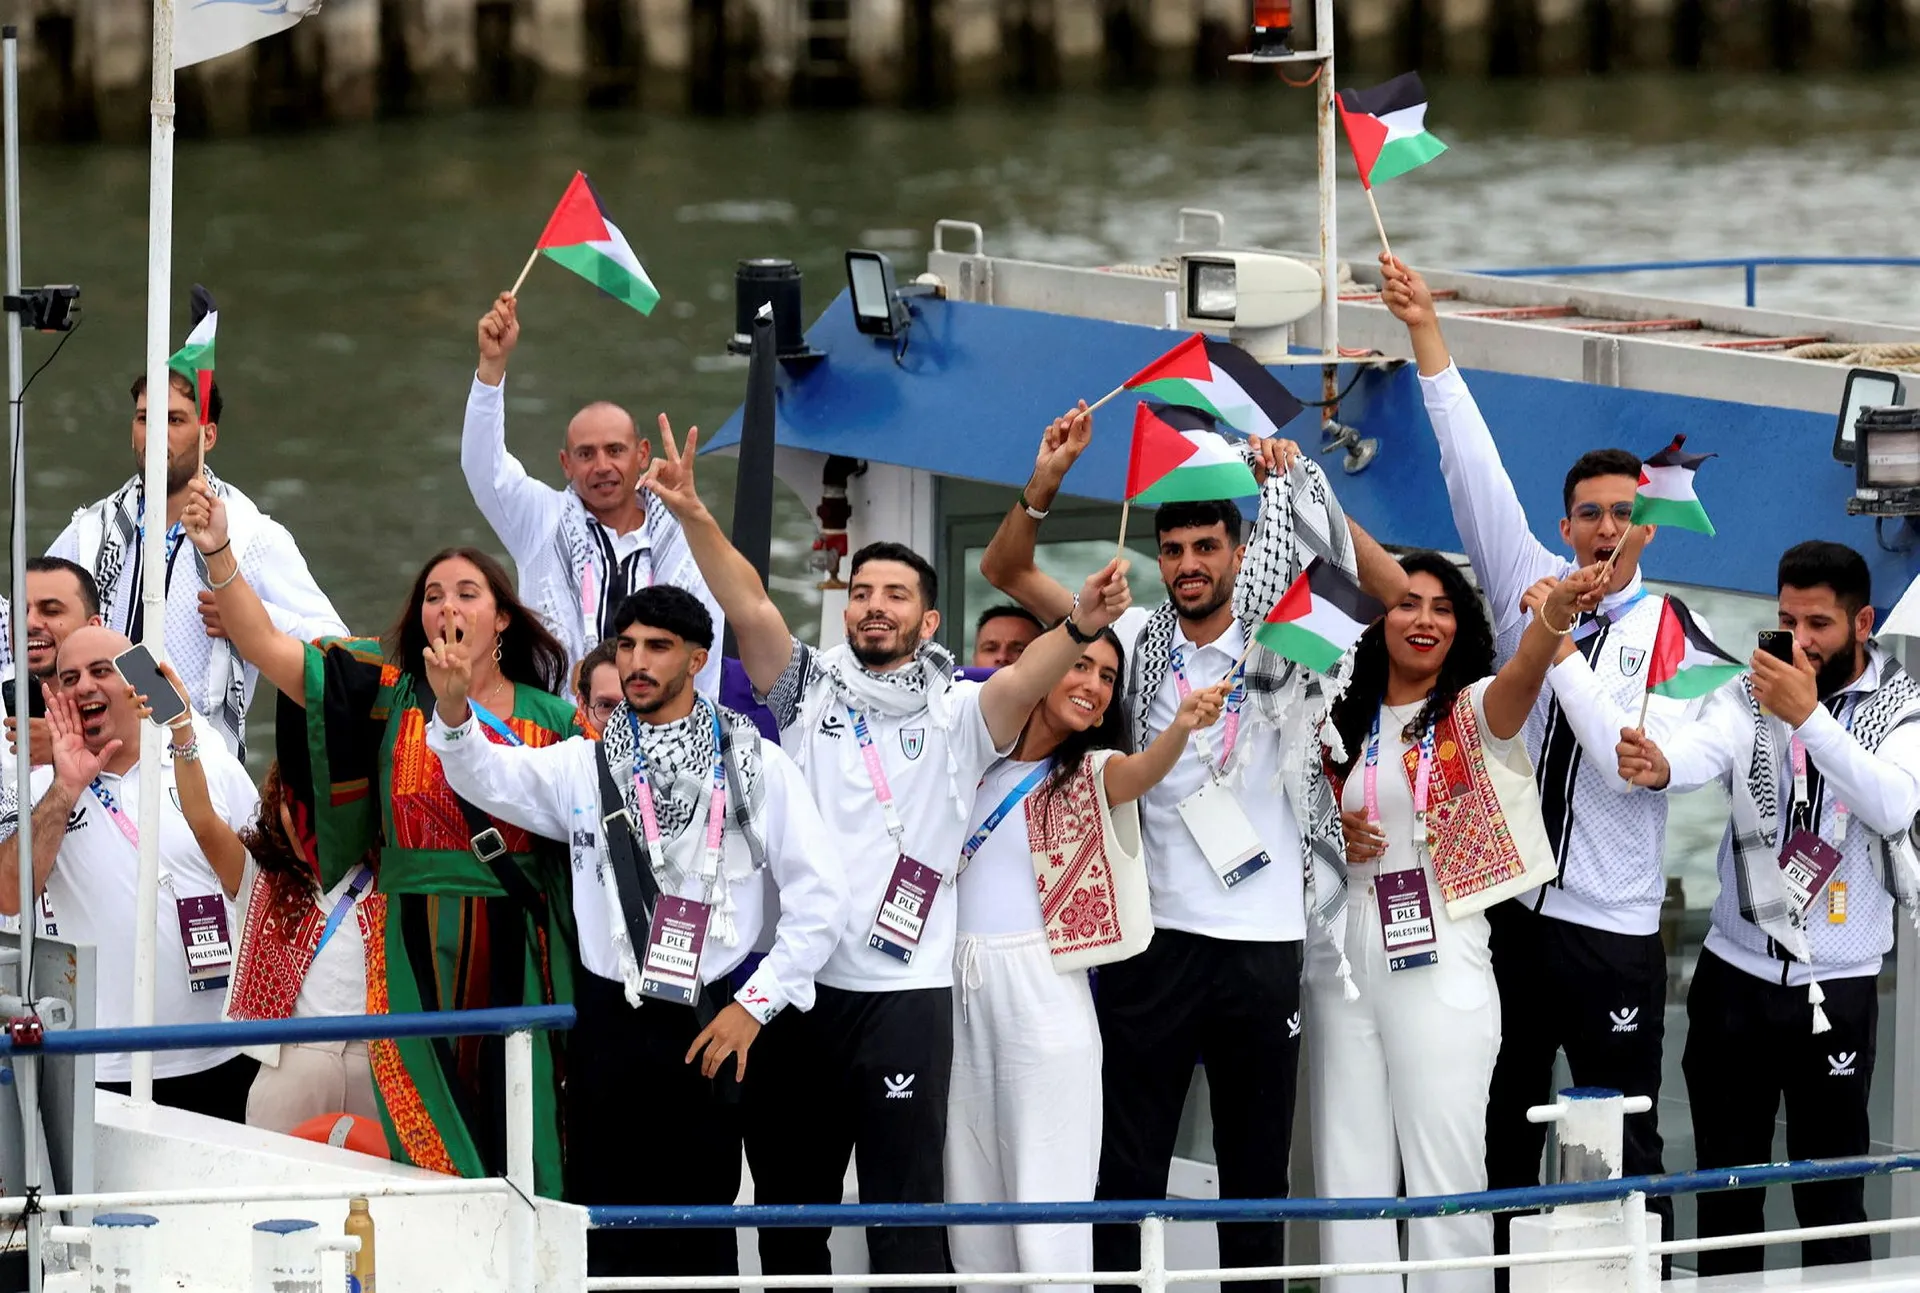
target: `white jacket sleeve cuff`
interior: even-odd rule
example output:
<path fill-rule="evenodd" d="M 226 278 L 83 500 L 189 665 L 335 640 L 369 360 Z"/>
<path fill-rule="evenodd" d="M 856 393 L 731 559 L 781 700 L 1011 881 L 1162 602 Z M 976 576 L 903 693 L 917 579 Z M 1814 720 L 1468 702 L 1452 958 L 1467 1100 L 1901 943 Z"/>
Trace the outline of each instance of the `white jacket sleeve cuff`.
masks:
<path fill-rule="evenodd" d="M 735 995 L 733 999 L 761 1024 L 768 1024 L 788 1003 L 788 997 L 777 976 L 770 969 L 767 961 L 763 960 L 749 981 Z"/>

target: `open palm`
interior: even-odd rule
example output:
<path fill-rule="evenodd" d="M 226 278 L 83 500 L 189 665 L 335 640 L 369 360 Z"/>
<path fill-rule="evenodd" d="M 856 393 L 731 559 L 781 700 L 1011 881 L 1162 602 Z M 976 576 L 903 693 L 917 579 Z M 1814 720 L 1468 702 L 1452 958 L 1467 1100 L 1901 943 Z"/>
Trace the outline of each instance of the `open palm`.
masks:
<path fill-rule="evenodd" d="M 58 693 L 49 693 L 46 699 L 46 716 L 52 740 L 52 759 L 56 780 L 75 795 L 89 786 L 118 751 L 123 743 L 117 739 L 108 742 L 97 754 L 87 748 L 77 707 L 72 700 Z"/>

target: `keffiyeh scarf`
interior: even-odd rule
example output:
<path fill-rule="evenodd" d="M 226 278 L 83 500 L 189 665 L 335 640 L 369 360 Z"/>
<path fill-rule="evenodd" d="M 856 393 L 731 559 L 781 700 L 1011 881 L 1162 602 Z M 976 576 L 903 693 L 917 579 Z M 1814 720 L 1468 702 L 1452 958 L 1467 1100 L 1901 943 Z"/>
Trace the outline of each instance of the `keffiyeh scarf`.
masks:
<path fill-rule="evenodd" d="M 1741 914 L 1799 962 L 1811 963 L 1812 957 L 1803 911 L 1793 900 L 1780 873 L 1779 852 L 1784 841 L 1778 789 L 1779 772 L 1784 764 L 1778 744 L 1779 721 L 1763 713 L 1752 692 L 1750 679 L 1743 679 L 1738 693 L 1752 724 L 1752 745 L 1745 776 L 1732 779 L 1732 856 Z M 1920 719 L 1920 687 L 1890 655 L 1868 665 L 1879 669 L 1877 685 L 1857 702 L 1851 722 L 1852 736 L 1866 749 L 1874 752 L 1893 730 Z M 1889 892 L 1920 929 L 1920 860 L 1915 859 L 1916 826 L 1912 823 L 1905 832 L 1873 839 Z M 1820 1006 L 1825 996 L 1817 980 L 1808 985 L 1815 1033 L 1829 1032 L 1830 1024 Z"/>
<path fill-rule="evenodd" d="M 1347 873 L 1338 806 L 1321 768 L 1319 749 L 1324 740 L 1339 763 L 1346 757 L 1327 716 L 1350 675 L 1350 656 L 1325 678 L 1259 648 L 1250 653 L 1245 666 L 1246 716 L 1279 732 L 1281 754 L 1278 790 L 1287 795 L 1302 826 L 1304 871 L 1314 917 L 1340 954 L 1339 974 L 1348 1000 L 1358 998 L 1344 950 Z M 1302 458 L 1285 475 L 1269 474 L 1261 489 L 1256 517 L 1233 593 L 1233 612 L 1248 640 L 1284 592 L 1316 556 L 1357 578 L 1357 560 L 1344 513 L 1319 465 Z M 1127 693 L 1134 748 L 1143 748 L 1153 737 L 1147 715 L 1169 668 L 1179 620 L 1172 602 L 1161 605 L 1143 626 L 1130 661 Z M 1242 777 L 1249 742 L 1241 741 L 1222 777 L 1230 784 Z"/>
<path fill-rule="evenodd" d="M 539 609 L 568 647 L 570 659 L 577 659 L 601 640 L 600 609 L 612 571 L 600 569 L 604 562 L 593 528 L 599 523 L 588 513 L 579 495 L 570 488 L 564 491 L 561 520 L 554 537 L 557 560 L 569 576 L 566 590 L 544 589 Z M 649 572 L 647 584 L 664 583 L 682 587 L 697 587 L 698 574 L 682 531 L 664 505 L 643 495 Z M 588 589 L 594 593 L 589 607 Z"/>

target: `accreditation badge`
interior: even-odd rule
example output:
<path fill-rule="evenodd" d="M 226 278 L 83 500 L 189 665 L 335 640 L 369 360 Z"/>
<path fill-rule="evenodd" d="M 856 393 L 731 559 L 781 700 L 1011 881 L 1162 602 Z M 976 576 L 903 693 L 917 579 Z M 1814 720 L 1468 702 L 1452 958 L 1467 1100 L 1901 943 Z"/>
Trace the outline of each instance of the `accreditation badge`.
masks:
<path fill-rule="evenodd" d="M 709 905 L 692 899 L 663 897 L 656 903 L 641 969 L 641 997 L 693 1006 L 701 987 L 699 968 L 710 912 Z"/>

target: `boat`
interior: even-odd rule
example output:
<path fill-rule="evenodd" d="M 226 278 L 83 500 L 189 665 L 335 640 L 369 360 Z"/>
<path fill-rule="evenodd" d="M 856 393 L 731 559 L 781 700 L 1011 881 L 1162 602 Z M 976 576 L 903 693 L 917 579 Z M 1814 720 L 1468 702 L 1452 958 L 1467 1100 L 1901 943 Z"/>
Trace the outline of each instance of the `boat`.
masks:
<path fill-rule="evenodd" d="M 988 229 L 959 219 L 937 223 L 924 271 L 903 283 L 879 253 L 849 251 L 849 283 L 806 328 L 799 276 L 779 261 L 742 264 L 735 351 L 754 354 L 749 397 L 707 448 L 741 458 L 740 506 L 763 544 L 774 478 L 817 507 L 822 642 L 839 640 L 839 571 L 848 553 L 873 538 L 902 540 L 935 562 L 947 625 L 966 625 L 995 596 L 977 573 L 978 555 L 1025 480 L 1040 427 L 1081 398 L 1091 402 L 1193 330 L 1244 344 L 1302 400 L 1319 404 L 1286 430 L 1324 460 L 1343 504 L 1388 546 L 1458 548 L 1404 333 L 1381 304 L 1368 240 L 1342 257 L 1334 228 L 1331 36 L 1310 51 L 1269 53 L 1268 61 L 1322 64 L 1321 243 L 1296 251 L 1235 246 L 1222 216 L 1200 208 L 1170 212 L 1166 257 L 1149 265 L 1069 265 L 994 257 Z M 1682 434 L 1694 450 L 1715 452 L 1720 536 L 1664 535 L 1646 563 L 1656 581 L 1734 598 L 1770 599 L 1779 549 L 1802 538 L 1833 538 L 1866 553 L 1886 604 L 1920 572 L 1920 444 L 1863 438 L 1853 418 L 1863 406 L 1920 400 L 1920 329 L 1608 290 L 1560 265 L 1549 272 L 1428 270 L 1450 340 L 1536 524 L 1553 515 L 1564 466 L 1583 449 L 1618 442 L 1647 453 Z M 755 1270 L 749 1226 L 793 1221 L 795 1209 L 588 1210 L 532 1197 L 530 1139 L 509 1127 L 516 1165 L 503 1180 L 460 1181 L 317 1144 L 92 1091 L 89 1051 L 205 1042 L 203 1028 L 102 1037 L 90 1030 L 91 949 L 43 937 L 32 951 L 44 1030 L 16 1024 L 0 1044 L 0 1108 L 39 1110 L 51 1171 L 27 1206 L 18 1155 L 0 1158 L 0 1237 L 21 1229 L 14 1266 L 36 1290 L 105 1287 L 95 1270 L 120 1271 L 115 1288 L 308 1289 L 337 1278 L 347 1198 L 372 1199 L 385 1284 L 408 1292 L 711 1286 L 688 1280 L 586 1281 L 585 1238 L 589 1225 L 699 1223 L 740 1227 L 744 1276 Z M 1901 1152 L 1855 1163 L 1618 1182 L 1618 1096 L 1558 1104 L 1563 1145 L 1599 1144 L 1575 1178 L 1503 1201 L 1554 1205 L 1582 1258 L 1570 1286 L 1646 1290 L 1659 1273 L 1635 1224 L 1647 1193 L 1852 1173 L 1891 1183 L 1870 1197 L 1893 1254 L 1870 1269 L 1776 1273 L 1770 1285 L 1920 1286 L 1919 1156 Z M 1212 1270 L 1210 1227 L 1165 1230 L 1165 1220 L 1218 1220 L 1200 1076 L 1167 1204 L 951 1209 L 943 1218 L 1142 1219 L 1148 1260 L 1128 1281 L 1161 1293 L 1171 1270 Z M 1076 572 L 1105 554 L 1119 530 L 1131 396 L 1098 414 L 1095 438 L 1044 529 L 1041 564 Z M 1920 944 L 1903 925 L 1886 1029 L 1875 1138 L 1892 1147 L 1920 1145 Z M 220 1026 L 229 1042 L 486 1031 L 514 1036 L 571 1022 L 568 1008 Z M 1255 1206 L 1274 1216 L 1407 1215 L 1464 1201 L 1303 1200 Z M 20 1014 L 17 943 L 0 939 L 0 1017 Z M 837 1284 L 860 1284 L 862 1253 L 840 1232 Z M 1300 1277 L 1316 1276 L 1311 1225 L 1290 1227 Z M 843 1225 L 926 1214 L 870 1207 L 838 1215 Z M 1677 1067 L 1685 1013 L 1674 1007 L 1666 1049 Z M 18 1121 L 0 1123 L 0 1152 L 20 1142 Z M 1770 257 L 1728 261 L 1752 276 Z M 1542 1266 L 1513 1286 L 1542 1288 Z M 1135 534 L 1136 567 L 1152 558 Z M 1672 1100 L 1668 1128 L 1686 1122 Z"/>

